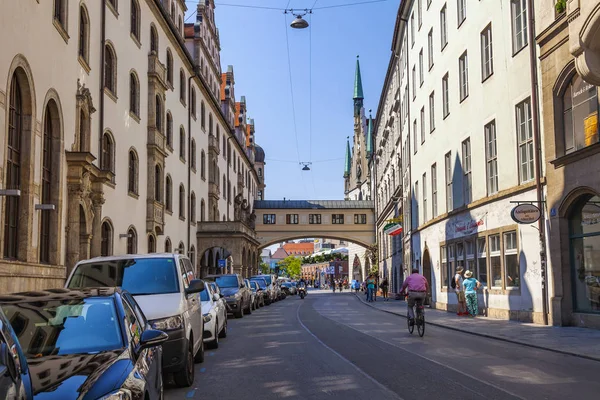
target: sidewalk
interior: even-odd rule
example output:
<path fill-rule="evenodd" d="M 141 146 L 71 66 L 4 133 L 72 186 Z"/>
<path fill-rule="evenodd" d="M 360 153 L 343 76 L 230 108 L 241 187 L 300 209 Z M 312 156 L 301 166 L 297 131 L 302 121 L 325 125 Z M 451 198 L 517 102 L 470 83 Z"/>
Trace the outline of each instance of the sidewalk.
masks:
<path fill-rule="evenodd" d="M 427 324 L 489 338 L 584 358 L 600 361 L 600 331 L 591 329 L 574 327 L 557 327 L 495 319 L 484 317 L 471 318 L 465 317 L 459 317 L 454 313 L 426 308 L 425 312 Z M 386 302 L 379 296 L 375 302 L 367 303 L 364 294 L 360 293 L 355 296 L 365 305 L 386 312 L 400 316 L 406 317 L 406 302 L 392 299 Z"/>

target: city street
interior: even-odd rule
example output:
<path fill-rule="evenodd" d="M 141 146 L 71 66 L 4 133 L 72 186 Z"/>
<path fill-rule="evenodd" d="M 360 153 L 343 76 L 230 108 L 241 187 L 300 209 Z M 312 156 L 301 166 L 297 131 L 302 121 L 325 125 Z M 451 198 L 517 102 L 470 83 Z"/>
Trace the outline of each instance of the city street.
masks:
<path fill-rule="evenodd" d="M 197 365 L 194 387 L 185 389 L 169 387 L 165 392 L 166 399 L 205 398 L 234 399 L 271 399 L 284 398 L 315 399 L 335 398 L 356 399 L 372 398 L 383 399 L 560 399 L 569 398 L 588 399 L 597 398 L 600 387 L 597 377 L 599 362 L 481 337 L 429 325 L 423 338 L 407 333 L 405 318 L 367 307 L 354 294 L 312 291 L 304 300 L 295 296 L 256 311 L 250 316 L 229 320 L 229 337 L 222 341 L 219 349 L 207 351 L 206 362 Z"/>

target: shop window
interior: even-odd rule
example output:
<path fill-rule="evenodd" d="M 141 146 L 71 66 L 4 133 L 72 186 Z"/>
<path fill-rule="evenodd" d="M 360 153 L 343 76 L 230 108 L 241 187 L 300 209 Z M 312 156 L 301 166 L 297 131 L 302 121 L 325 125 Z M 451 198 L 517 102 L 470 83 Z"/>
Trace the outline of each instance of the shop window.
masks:
<path fill-rule="evenodd" d="M 570 153 L 599 142 L 598 127 L 598 112 L 599 108 L 597 87 L 582 80 L 580 76 L 575 75 L 570 82 L 563 95 L 563 124 L 564 146 L 564 154 Z"/>
<path fill-rule="evenodd" d="M 446 246 L 441 246 L 440 250 L 441 256 L 441 261 L 442 287 L 447 287 L 448 285 L 448 278 L 447 259 Z"/>
<path fill-rule="evenodd" d="M 445 281 L 445 282 L 448 286 L 450 282 L 449 278 L 453 276 L 454 276 L 454 272 L 456 271 L 456 260 L 455 245 L 453 244 L 447 246 L 448 252 L 448 271 L 447 273 L 448 275 Z"/>
<path fill-rule="evenodd" d="M 600 313 L 600 197 L 587 195 L 576 206 L 570 217 L 571 266 L 573 279 L 573 298 L 575 311 Z"/>
<path fill-rule="evenodd" d="M 486 238 L 477 238 L 477 275 L 476 273 L 477 278 L 483 286 L 487 286 L 488 279 L 487 274 L 487 255 Z"/>
<path fill-rule="evenodd" d="M 457 243 L 456 246 L 456 268 L 461 267 L 465 270 L 464 248 L 464 243 Z"/>
<path fill-rule="evenodd" d="M 515 231 L 504 233 L 504 255 L 506 287 L 520 287 L 520 270 L 517 247 L 517 236 Z"/>
<path fill-rule="evenodd" d="M 465 242 L 466 262 L 466 270 L 470 270 L 471 271 L 475 274 L 476 273 L 476 269 L 474 255 L 474 250 L 473 241 L 470 240 Z"/>
<path fill-rule="evenodd" d="M 493 287 L 502 287 L 502 275 L 501 254 L 500 239 L 500 235 L 496 234 L 489 237 L 490 265 L 492 277 L 492 283 L 491 281 Z"/>

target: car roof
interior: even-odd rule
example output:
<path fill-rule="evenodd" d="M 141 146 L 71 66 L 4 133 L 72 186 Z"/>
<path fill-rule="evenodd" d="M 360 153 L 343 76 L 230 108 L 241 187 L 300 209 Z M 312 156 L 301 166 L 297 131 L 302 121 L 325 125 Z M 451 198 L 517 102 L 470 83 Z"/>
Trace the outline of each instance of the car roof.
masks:
<path fill-rule="evenodd" d="M 202 279 L 211 278 L 221 277 L 232 276 L 238 276 L 238 274 L 210 274 L 212 275 L 207 275 Z"/>
<path fill-rule="evenodd" d="M 81 264 L 93 262 L 114 261 L 134 259 L 144 259 L 167 258 L 182 258 L 186 256 L 176 253 L 151 253 L 147 254 L 129 254 L 97 257 L 80 261 L 78 264 Z"/>
<path fill-rule="evenodd" d="M 35 302 L 68 300 L 81 299 L 93 297 L 109 297 L 115 294 L 121 294 L 124 292 L 121 288 L 113 287 L 102 287 L 98 288 L 89 288 L 67 289 L 64 288 L 48 289 L 41 291 L 33 291 L 23 292 L 5 295 L 0 295 L 0 304 L 10 304 Z"/>

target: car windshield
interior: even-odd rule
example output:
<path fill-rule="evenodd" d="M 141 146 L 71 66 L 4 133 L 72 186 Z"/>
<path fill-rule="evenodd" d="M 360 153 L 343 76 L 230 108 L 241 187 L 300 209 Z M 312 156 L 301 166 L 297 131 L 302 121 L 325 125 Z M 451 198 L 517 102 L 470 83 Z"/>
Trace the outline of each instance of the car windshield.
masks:
<path fill-rule="evenodd" d="M 270 275 L 265 275 L 263 276 L 256 276 L 256 278 L 264 279 L 268 286 L 269 285 L 270 285 L 272 281 Z"/>
<path fill-rule="evenodd" d="M 281 286 L 289 287 L 293 286 L 289 283 L 285 282 L 281 284 L 283 285 Z"/>
<path fill-rule="evenodd" d="M 209 301 L 209 294 L 207 290 L 208 289 L 204 289 L 204 290 L 200 292 L 200 297 L 201 301 Z"/>
<path fill-rule="evenodd" d="M 267 286 L 265 280 L 263 279 L 253 279 L 250 281 L 257 283 L 261 289 L 266 289 Z"/>
<path fill-rule="evenodd" d="M 119 349 L 124 346 L 113 298 L 109 297 L 93 297 L 87 298 L 29 302 L 17 304 L 8 304 L 2 305 L 2 309 L 9 320 L 13 321 L 15 332 L 24 352 L 28 358 L 36 358 L 46 356 L 101 352 Z"/>
<path fill-rule="evenodd" d="M 217 284 L 219 287 L 224 288 L 236 288 L 240 285 L 238 285 L 238 280 L 236 276 L 224 276 L 222 277 L 217 277 L 215 280 Z"/>
<path fill-rule="evenodd" d="M 177 293 L 179 289 L 175 262 L 173 258 L 144 258 L 91 262 L 78 265 L 73 276 L 68 285 L 69 288 L 95 287 L 121 287 L 134 295 Z"/>

